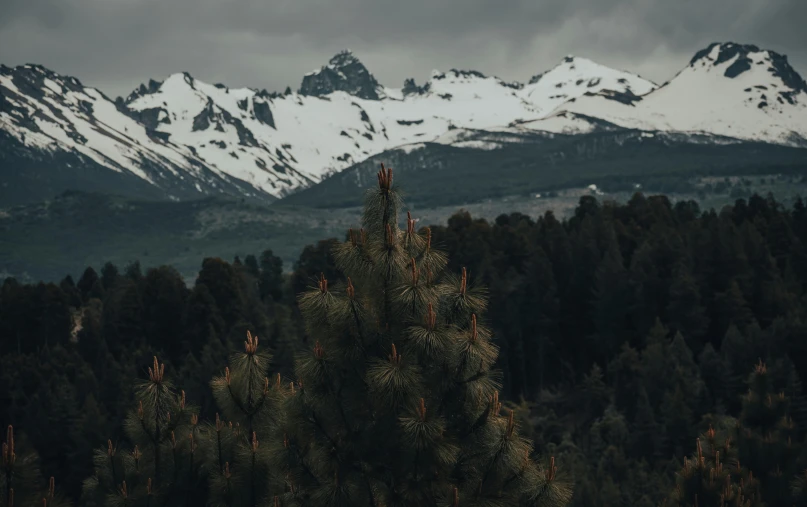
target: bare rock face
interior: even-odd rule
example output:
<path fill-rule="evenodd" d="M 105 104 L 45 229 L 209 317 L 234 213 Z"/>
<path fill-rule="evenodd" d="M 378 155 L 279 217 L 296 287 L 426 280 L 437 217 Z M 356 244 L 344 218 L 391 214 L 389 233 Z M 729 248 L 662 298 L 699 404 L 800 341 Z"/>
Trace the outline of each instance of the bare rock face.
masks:
<path fill-rule="evenodd" d="M 336 91 L 343 91 L 362 99 L 377 100 L 382 98 L 381 86 L 375 78 L 359 60 L 354 56 L 350 50 L 343 50 L 333 57 L 328 64 L 319 70 L 306 75 L 303 79 L 299 92 L 304 95 L 319 96 L 324 96 Z"/>

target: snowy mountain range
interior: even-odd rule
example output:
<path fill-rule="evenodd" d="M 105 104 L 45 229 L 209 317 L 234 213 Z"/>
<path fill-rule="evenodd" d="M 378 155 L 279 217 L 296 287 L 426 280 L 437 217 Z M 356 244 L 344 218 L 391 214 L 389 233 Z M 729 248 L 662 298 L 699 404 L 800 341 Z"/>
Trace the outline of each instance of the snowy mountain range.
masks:
<path fill-rule="evenodd" d="M 0 66 L 0 206 L 32 198 L 46 198 L 68 189 L 115 191 L 140 196 L 179 199 L 221 194 L 264 200 L 280 198 L 316 184 L 328 176 L 389 150 L 413 151 L 430 142 L 461 148 L 489 150 L 503 147 L 491 138 L 523 139 L 527 136 L 585 136 L 597 131 L 626 129 L 691 135 L 694 142 L 728 143 L 733 139 L 807 148 L 807 84 L 780 54 L 750 45 L 715 43 L 701 51 L 672 80 L 660 86 L 634 74 L 605 67 L 584 58 L 568 56 L 555 67 L 530 79 L 527 84 L 509 82 L 473 71 L 434 72 L 422 86 L 408 78 L 401 88 L 383 87 L 351 51 L 341 51 L 323 67 L 305 76 L 298 91 L 280 93 L 201 82 L 187 73 L 176 73 L 159 82 L 152 80 L 136 89 L 128 97 L 113 99 L 73 77 L 59 75 L 39 65 Z"/>

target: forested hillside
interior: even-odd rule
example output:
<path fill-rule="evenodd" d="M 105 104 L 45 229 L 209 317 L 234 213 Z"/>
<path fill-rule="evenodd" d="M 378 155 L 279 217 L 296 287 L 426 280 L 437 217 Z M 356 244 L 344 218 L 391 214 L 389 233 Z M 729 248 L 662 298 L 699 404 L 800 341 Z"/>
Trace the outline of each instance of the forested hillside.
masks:
<path fill-rule="evenodd" d="M 513 426 L 535 443 L 536 456 L 547 460 L 544 481 L 557 476 L 573 486 L 570 506 L 721 505 L 721 497 L 731 505 L 804 505 L 803 471 L 807 466 L 807 408 L 802 385 L 807 375 L 807 207 L 801 200 L 787 208 L 770 197 L 754 196 L 721 210 L 699 210 L 694 201 L 671 204 L 667 197 L 636 195 L 627 203 L 598 202 L 594 197 L 582 197 L 573 217 L 560 222 L 550 212 L 536 220 L 520 214 L 502 215 L 492 223 L 461 213 L 430 229 L 431 244 L 447 254 L 446 273 L 467 273 L 468 288 L 486 287 L 487 311 L 480 319 L 500 353 L 494 366 L 501 371 L 503 418 L 514 408 Z M 271 250 L 234 260 L 204 258 L 192 288 L 171 267 L 95 266 L 58 284 L 23 285 L 7 278 L 0 289 L 0 392 L 9 399 L 0 404 L 0 422 L 12 425 L 17 456 L 36 452 L 43 478 L 56 477 L 56 490 L 76 504 L 94 505 L 81 484 L 101 461 L 130 444 L 123 423 L 137 411 L 134 379 L 154 383 L 155 372 L 168 377 L 187 402 L 198 408 L 198 420 L 212 422 L 220 408 L 210 380 L 224 374 L 231 352 L 244 354 L 247 331 L 260 338 L 260 350 L 272 350 L 272 374 L 295 381 L 295 355 L 317 356 L 321 332 L 306 326 L 297 296 L 309 287 L 322 291 L 322 280 L 349 288 L 336 262 L 345 245 L 357 242 L 358 229 L 351 236 L 324 240 L 305 249 L 288 277 Z M 186 488 L 207 499 L 207 483 Z M 448 494 L 445 505 L 483 505 L 454 499 Z M 282 442 L 260 442 L 260 449 L 282 448 Z"/>

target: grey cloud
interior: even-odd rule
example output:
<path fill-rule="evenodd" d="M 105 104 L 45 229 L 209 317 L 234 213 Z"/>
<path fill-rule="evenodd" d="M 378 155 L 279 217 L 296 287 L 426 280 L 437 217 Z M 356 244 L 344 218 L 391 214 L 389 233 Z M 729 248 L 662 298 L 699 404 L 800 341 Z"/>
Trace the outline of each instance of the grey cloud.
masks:
<path fill-rule="evenodd" d="M 697 50 L 714 41 L 729 40 L 752 43 L 787 54 L 798 71 L 807 74 L 807 33 L 799 23 L 807 17 L 807 2 L 800 0 L 488 0 L 229 0 L 5 0 L 0 3 L 0 62 L 10 65 L 33 61 L 74 76 L 113 95 L 125 94 L 142 81 L 185 70 L 206 81 L 273 89 L 298 86 L 303 74 L 320 66 L 339 49 L 349 46 L 384 84 L 399 85 L 406 76 L 424 80 L 431 69 L 472 68 L 513 80 L 523 80 L 553 65 L 565 54 L 577 54 L 660 81 L 670 78 Z"/>

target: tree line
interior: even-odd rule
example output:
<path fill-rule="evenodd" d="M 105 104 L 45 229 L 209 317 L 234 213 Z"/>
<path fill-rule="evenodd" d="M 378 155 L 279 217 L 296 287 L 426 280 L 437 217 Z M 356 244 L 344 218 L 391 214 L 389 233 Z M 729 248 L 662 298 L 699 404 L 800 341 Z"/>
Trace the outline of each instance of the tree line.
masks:
<path fill-rule="evenodd" d="M 459 505 L 482 505 L 482 493 L 462 481 L 484 465 L 466 465 L 460 472 L 439 467 L 484 458 L 462 450 L 472 437 L 499 443 L 512 431 L 535 443 L 527 452 L 535 478 L 513 489 L 522 503 L 546 498 L 526 485 L 556 485 L 551 501 L 573 505 L 803 505 L 807 412 L 802 385 L 807 369 L 805 289 L 807 285 L 807 208 L 800 199 L 790 206 L 756 195 L 720 210 L 700 210 L 694 202 L 637 194 L 624 205 L 583 196 L 573 215 L 560 221 L 550 212 L 536 219 L 519 214 L 502 215 L 493 222 L 458 213 L 444 225 L 416 230 L 409 220 L 391 237 L 380 224 L 399 224 L 392 213 L 384 213 L 381 184 L 359 227 L 343 238 L 324 240 L 305 249 L 288 277 L 272 251 L 233 260 L 205 259 L 192 288 L 170 266 L 142 270 L 137 261 L 121 270 L 110 264 L 56 284 L 23 285 L 7 278 L 0 289 L 1 420 L 14 426 L 7 434 L 31 471 L 18 477 L 37 477 L 36 495 L 97 506 L 121 496 L 121 479 L 132 475 L 134 455 L 151 470 L 126 482 L 129 499 L 159 488 L 153 473 L 157 458 L 162 483 L 177 484 L 172 502 L 192 506 L 216 499 L 214 505 L 284 505 L 305 495 L 341 483 L 354 501 L 427 505 L 419 494 L 451 506 L 456 486 Z M 426 432 L 431 396 L 465 407 L 438 413 L 440 423 L 460 437 L 445 449 L 432 442 L 429 458 L 418 451 L 418 439 L 403 440 L 403 419 Z M 441 347 L 463 340 L 477 347 L 472 357 L 486 364 L 483 376 L 468 375 L 476 387 L 458 391 L 440 382 L 469 366 L 446 360 L 435 371 L 433 357 L 459 357 Z M 511 457 L 494 464 L 483 483 L 485 505 L 500 505 L 493 498 L 519 481 L 520 460 Z M 351 341 L 362 327 L 346 321 L 352 292 L 369 298 L 363 318 L 377 339 L 358 349 Z M 305 471 L 306 459 L 280 461 L 286 435 L 293 433 L 320 469 Z M 396 431 L 357 432 L 370 400 Z M 243 402 L 270 399 L 273 413 L 296 414 L 284 422 L 254 414 L 244 419 Z M 488 303 L 456 314 L 449 303 L 464 285 L 466 293 Z M 408 451 L 407 468 L 390 472 L 377 453 Z M 315 393 L 329 349 L 338 350 L 333 377 Z M 289 410 L 307 376 L 311 377 L 311 401 Z M 445 259 L 422 262 L 426 239 Z M 386 276 L 372 277 L 380 258 L 394 267 Z M 441 327 L 449 338 L 413 339 L 414 329 L 428 337 Z M 408 359 L 418 372 L 413 378 L 397 376 Z M 244 357 L 262 365 L 249 375 L 243 374 Z M 162 421 L 159 439 L 154 425 L 136 430 L 141 420 Z M 224 463 L 239 463 L 229 471 L 237 488 L 228 489 Z M 145 394 L 165 388 L 160 408 Z M 342 465 L 345 482 L 323 477 Z M 322 294 L 333 294 L 335 309 L 323 310 Z M 382 385 L 410 387 L 381 389 L 364 384 L 370 376 Z M 446 263 L 442 279 L 429 262 Z M 306 497 L 309 506 L 328 503 L 320 497 Z M 422 480 L 434 470 L 443 482 Z M 253 454 L 260 468 L 243 467 Z M 44 478 L 57 477 L 56 494 Z M 221 434 L 225 447 L 210 446 Z M 240 476 L 246 470 L 264 483 Z"/>

